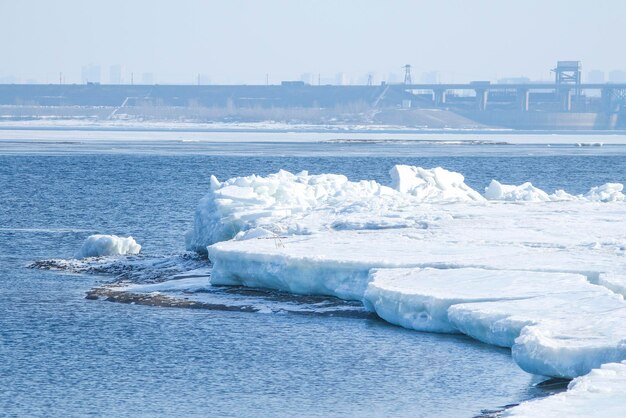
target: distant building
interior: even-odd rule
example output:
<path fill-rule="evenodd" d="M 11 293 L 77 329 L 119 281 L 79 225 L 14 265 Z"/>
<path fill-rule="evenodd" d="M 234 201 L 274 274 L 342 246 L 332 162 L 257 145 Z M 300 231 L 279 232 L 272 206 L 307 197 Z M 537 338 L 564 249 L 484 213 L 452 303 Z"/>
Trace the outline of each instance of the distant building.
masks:
<path fill-rule="evenodd" d="M 90 64 L 82 67 L 81 77 L 81 81 L 83 84 L 92 83 L 101 83 L 101 67 L 98 65 Z"/>
<path fill-rule="evenodd" d="M 122 79 L 122 69 L 121 65 L 111 65 L 109 71 L 109 83 L 112 84 L 122 84 L 123 80 Z"/>
<path fill-rule="evenodd" d="M 592 70 L 587 73 L 587 80 L 585 80 L 589 83 L 604 83 L 605 81 L 605 74 L 603 71 L 597 70 Z"/>
<path fill-rule="evenodd" d="M 210 77 L 206 74 L 198 74 L 197 79 L 196 81 L 198 85 L 210 85 L 211 83 Z"/>
<path fill-rule="evenodd" d="M 302 75 L 301 73 L 300 80 L 303 82 L 310 85 L 317 84 L 317 77 L 310 73 L 303 73 Z"/>
<path fill-rule="evenodd" d="M 337 73 L 335 77 L 335 85 L 346 85 L 350 84 L 350 81 L 348 77 L 345 73 L 341 72 L 339 73 Z"/>
<path fill-rule="evenodd" d="M 609 82 L 614 83 L 626 83 L 626 71 L 619 70 L 615 70 L 610 72 L 609 73 Z"/>
<path fill-rule="evenodd" d="M 319 81 L 320 84 L 323 85 L 331 85 L 336 81 L 335 78 L 331 77 L 328 77 L 320 76 Z"/>

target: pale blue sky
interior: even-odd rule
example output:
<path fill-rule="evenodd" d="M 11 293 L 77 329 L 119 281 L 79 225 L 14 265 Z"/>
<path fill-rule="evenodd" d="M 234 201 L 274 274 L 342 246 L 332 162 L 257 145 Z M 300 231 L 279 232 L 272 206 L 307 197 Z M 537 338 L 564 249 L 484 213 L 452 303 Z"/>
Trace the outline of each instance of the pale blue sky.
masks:
<path fill-rule="evenodd" d="M 135 0 L 83 1 L 75 0 L 0 0 L 0 77 L 14 75 L 21 80 L 36 79 L 41 82 L 58 82 L 59 72 L 63 72 L 67 82 L 80 82 L 82 65 L 92 63 L 102 66 L 103 82 L 108 81 L 110 64 L 123 64 L 125 80 L 132 71 L 136 77 L 145 72 L 153 72 L 156 83 L 191 82 L 199 72 L 208 75 L 213 83 L 235 83 L 264 84 L 267 72 L 271 82 L 300 78 L 301 73 L 311 73 L 329 79 L 342 72 L 355 81 L 369 72 L 376 72 L 376 79 L 386 79 L 391 72 L 401 73 L 401 65 L 413 64 L 413 78 L 418 81 L 422 72 L 439 70 L 443 81 L 485 80 L 525 75 L 534 79 L 547 79 L 556 60 L 581 59 L 585 71 L 626 69 L 626 1 L 620 0 L 509 0 L 414 0 L 330 0 L 311 1 L 259 0 L 255 1 Z"/>

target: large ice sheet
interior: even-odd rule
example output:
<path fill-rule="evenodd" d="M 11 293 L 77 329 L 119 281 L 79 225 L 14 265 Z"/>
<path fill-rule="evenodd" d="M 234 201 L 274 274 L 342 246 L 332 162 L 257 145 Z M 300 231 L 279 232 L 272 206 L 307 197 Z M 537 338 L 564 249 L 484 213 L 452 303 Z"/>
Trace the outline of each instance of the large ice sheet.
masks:
<path fill-rule="evenodd" d="M 534 298 L 542 292 L 559 298 L 515 301 L 483 319 L 455 317 L 452 327 L 487 342 L 507 346 L 521 333 L 525 340 L 514 347 L 515 360 L 527 370 L 544 375 L 575 377 L 606 361 L 616 361 L 626 357 L 620 347 L 622 337 L 621 314 L 603 315 L 602 305 L 619 312 L 624 302 L 616 295 L 605 288 L 589 283 L 601 284 L 609 278 L 626 274 L 626 259 L 624 255 L 624 232 L 618 227 L 626 217 L 626 207 L 620 203 L 597 203 L 580 201 L 526 204 L 510 203 L 431 205 L 428 210 L 439 215 L 438 221 L 425 228 L 407 228 L 391 230 L 355 230 L 319 232 L 311 235 L 223 242 L 208 247 L 209 256 L 214 263 L 214 283 L 267 287 L 300 293 L 332 295 L 348 299 L 362 299 L 371 277 L 368 273 L 373 268 L 442 268 L 451 281 L 440 297 L 451 305 L 468 301 L 457 296 L 472 286 L 461 278 L 454 278 L 455 269 L 479 269 L 492 272 L 495 292 L 499 281 L 510 276 L 510 271 L 525 272 L 530 277 L 558 277 L 564 273 L 583 276 L 587 279 L 566 285 L 548 282 Z M 395 322 L 413 328 L 445 331 L 445 327 L 430 320 L 425 322 Z M 525 286 L 526 282 L 510 290 L 510 299 L 531 298 Z M 597 314 L 598 321 L 586 331 L 584 312 Z M 419 317 L 420 309 L 410 312 L 415 306 L 403 302 L 406 318 Z M 496 332 L 489 328 L 490 321 L 497 322 L 497 315 L 506 320 L 497 324 L 503 328 Z M 535 325 L 538 317 L 552 318 L 552 324 Z M 499 299 L 497 294 L 483 294 L 471 299 L 477 303 L 481 297 Z M 397 294 L 411 291 L 406 282 Z M 381 311 L 381 316 L 393 322 L 393 316 Z M 577 349 L 567 348 L 569 342 L 575 342 Z M 570 308 L 581 304 L 581 311 Z M 584 305 L 582 300 L 586 297 L 591 299 Z M 429 329 L 424 323 L 436 324 Z"/>
<path fill-rule="evenodd" d="M 254 287 L 263 287 L 303 294 L 314 294 L 335 296 L 345 299 L 360 300 L 368 283 L 369 269 L 380 264 L 358 257 L 340 257 L 354 251 L 358 251 L 358 247 L 351 247 L 351 241 L 344 236 L 348 231 L 343 232 L 331 232 L 325 235 L 327 239 L 320 245 L 325 245 L 329 248 L 341 248 L 334 258 L 332 252 L 326 252 L 320 247 L 311 248 L 308 244 L 318 245 L 310 241 L 317 236 L 299 236 L 295 237 L 222 242 L 208 247 L 209 257 L 213 261 L 212 283 L 218 285 L 242 285 Z"/>
<path fill-rule="evenodd" d="M 572 321 L 578 324 L 585 321 L 590 315 L 601 315 L 610 314 L 614 309 L 624 307 L 622 298 L 603 287 L 585 283 L 575 285 L 571 284 L 554 292 L 546 291 L 543 295 L 526 299 L 499 301 L 479 303 L 462 303 L 450 307 L 448 314 L 450 322 L 463 333 L 483 342 L 504 347 L 512 347 L 524 327 L 541 323 L 545 323 L 548 328 L 553 321 Z"/>
<path fill-rule="evenodd" d="M 541 399 L 525 402 L 505 412 L 502 417 L 529 418 L 570 418 L 574 417 L 587 418 L 611 418 L 622 417 L 626 415 L 626 362 L 605 364 L 586 375 L 575 379 L 570 383 L 566 392 Z"/>
<path fill-rule="evenodd" d="M 512 347 L 514 358 L 526 371 L 553 376 L 576 377 L 603 363 L 626 359 L 623 328 L 624 318 L 624 278 L 626 274 L 626 236 L 622 227 L 626 214 L 619 183 L 604 185 L 576 197 L 560 190 L 550 195 L 529 184 L 512 187 L 493 182 L 492 192 L 486 200 L 465 185 L 462 177 L 441 169 L 425 170 L 416 167 L 396 166 L 391 171 L 391 188 L 372 182 L 354 182 L 330 175 L 293 174 L 284 172 L 271 176 L 232 179 L 222 184 L 213 179 L 213 196 L 207 196 L 196 214 L 196 230 L 191 236 L 196 246 L 234 237 L 208 246 L 207 252 L 214 265 L 212 283 L 272 288 L 296 293 L 328 295 L 363 301 L 387 320 L 414 329 L 444 332 L 460 331 L 487 343 Z M 399 269 L 411 269 L 418 276 L 401 280 L 393 277 Z M 219 229 L 230 233 L 210 235 Z"/>
<path fill-rule="evenodd" d="M 314 293 L 323 286 L 327 294 L 360 298 L 367 283 L 366 271 L 371 268 L 394 267 L 424 267 L 447 268 L 472 267 L 496 270 L 518 270 L 581 273 L 596 282 L 601 273 L 612 272 L 619 275 L 626 273 L 626 260 L 623 249 L 623 232 L 617 227 L 626 217 L 626 207 L 621 204 L 598 204 L 586 202 L 570 202 L 541 205 L 495 204 L 479 207 L 472 205 L 450 205 L 443 208 L 430 207 L 431 211 L 441 215 L 439 220 L 423 229 L 411 228 L 398 229 L 329 231 L 308 235 L 220 242 L 208 248 L 209 257 L 215 264 L 215 280 L 230 284 L 247 284 L 262 285 L 266 280 L 269 287 L 291 290 L 295 281 L 300 292 Z M 340 295 L 324 283 L 329 281 L 322 272 L 341 271 L 346 275 L 358 270 L 360 279 L 352 291 L 344 289 Z M 305 281 L 302 275 L 311 275 Z M 271 273 L 272 279 L 265 275 Z"/>
<path fill-rule="evenodd" d="M 463 267 L 488 267 L 493 264 L 504 267 L 510 264 L 504 260 L 516 257 L 523 261 L 529 253 L 547 254 L 537 248 L 517 248 L 477 243 L 470 247 L 451 247 L 448 242 L 438 242 L 432 239 L 437 234 L 430 229 L 383 230 L 369 231 L 331 231 L 310 235 L 221 242 L 208 247 L 209 258 L 213 263 L 213 284 L 265 287 L 305 294 L 323 294 L 348 299 L 361 300 L 369 281 L 369 271 L 373 268 L 416 267 L 456 268 Z"/>
<path fill-rule="evenodd" d="M 623 327 L 626 320 L 626 304 L 621 296 L 599 286 L 588 285 L 589 289 L 584 286 L 574 287 L 567 286 L 559 293 L 527 299 L 482 303 L 468 303 L 452 306 L 448 312 L 449 319 L 460 331 L 476 339 L 492 344 L 512 347 L 513 358 L 523 369 L 531 373 L 567 378 L 583 375 L 606 362 L 620 361 L 626 358 L 626 332 Z"/>
<path fill-rule="evenodd" d="M 391 323 L 415 330 L 448 333 L 459 332 L 459 328 L 449 318 L 448 311 L 451 306 L 461 303 L 473 304 L 477 302 L 496 301 L 507 301 L 532 298 L 544 294 L 561 293 L 570 289 L 585 289 L 592 286 L 586 280 L 584 276 L 568 273 L 551 273 L 513 270 L 489 270 L 473 268 L 445 269 L 421 268 L 389 269 L 373 270 L 364 297 L 365 304 L 382 318 Z"/>
<path fill-rule="evenodd" d="M 461 332 L 485 342 L 503 346 L 512 346 L 514 360 L 525 370 L 532 373 L 568 378 L 582 375 L 606 362 L 620 361 L 626 357 L 626 333 L 620 325 L 626 322 L 626 305 L 622 297 L 602 287 L 590 284 L 582 275 L 508 270 L 487 270 L 471 268 L 449 269 L 427 269 L 385 269 L 373 271 L 364 298 L 364 304 L 388 322 L 419 331 L 442 332 Z"/>

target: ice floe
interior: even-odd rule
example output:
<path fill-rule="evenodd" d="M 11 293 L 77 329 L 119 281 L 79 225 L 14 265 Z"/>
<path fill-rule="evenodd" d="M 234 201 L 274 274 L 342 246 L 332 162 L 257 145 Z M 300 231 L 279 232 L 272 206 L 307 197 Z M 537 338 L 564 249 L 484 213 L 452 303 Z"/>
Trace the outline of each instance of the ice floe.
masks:
<path fill-rule="evenodd" d="M 563 292 L 567 289 L 586 289 L 592 287 L 582 275 L 567 273 L 554 273 L 508 270 L 489 270 L 473 268 L 443 269 L 423 268 L 407 268 L 403 269 L 390 269 L 372 270 L 369 283 L 364 296 L 364 303 L 381 317 L 389 322 L 408 328 L 423 331 L 452 333 L 460 330 L 449 317 L 449 307 L 462 303 L 473 304 L 478 302 L 524 300 L 546 294 Z M 475 326 L 476 322 L 465 321 L 465 317 L 457 316 L 456 321 L 462 327 Z"/>
<path fill-rule="evenodd" d="M 97 257 L 106 256 L 137 254 L 141 251 L 141 247 L 131 236 L 127 237 L 121 237 L 114 235 L 109 235 L 95 234 L 86 238 L 78 252 L 76 253 L 75 258 Z"/>
<path fill-rule="evenodd" d="M 326 185 L 334 178 L 282 172 L 268 178 L 305 185 L 287 187 L 302 199 L 280 197 L 288 205 L 276 205 L 269 199 L 263 217 L 244 217 L 247 202 L 258 209 L 258 192 L 227 189 L 229 213 L 238 219 L 236 238 L 214 243 L 206 248 L 213 265 L 212 284 L 261 287 L 301 294 L 328 295 L 350 300 L 359 300 L 387 321 L 420 331 L 461 332 L 487 343 L 511 348 L 515 362 L 531 373 L 570 378 L 584 374 L 604 363 L 626 359 L 626 333 L 619 324 L 626 320 L 626 305 L 623 300 L 626 271 L 626 231 L 621 227 L 626 217 L 626 206 L 620 201 L 621 185 L 606 184 L 583 195 L 572 195 L 560 190 L 550 195 L 528 183 L 514 187 L 493 181 L 482 196 L 464 184 L 463 176 L 440 169 L 425 170 L 417 167 L 397 166 L 392 169 L 390 188 L 371 182 L 353 183 L 336 177 L 317 201 L 301 197 L 317 195 L 307 190 L 319 181 Z M 266 182 L 266 178 L 236 178 L 224 183 L 212 182 L 215 191 L 241 183 L 239 187 L 248 187 L 254 181 Z M 220 202 L 220 198 L 210 197 L 201 206 Z M 272 212 L 287 207 L 289 212 L 274 216 Z M 225 225 L 213 217 L 214 225 Z"/>
<path fill-rule="evenodd" d="M 512 347 L 513 359 L 525 370 L 532 373 L 565 378 L 571 378 L 585 374 L 604 363 L 626 359 L 626 336 L 620 325 L 626 322 L 626 305 L 622 297 L 602 287 L 591 284 L 582 275 L 509 270 L 457 269 L 429 269 L 391 269 L 373 270 L 364 298 L 364 303 L 386 321 L 411 329 L 434 332 L 461 332 L 482 341 L 496 345 Z"/>
<path fill-rule="evenodd" d="M 594 301 L 600 304 L 589 309 L 590 313 L 585 312 L 585 307 L 579 311 L 577 306 L 573 306 L 561 315 L 555 315 L 546 308 L 546 317 L 537 324 L 524 327 L 512 348 L 513 359 L 523 369 L 531 373 L 560 377 L 571 378 L 583 375 L 605 363 L 626 360 L 626 332 L 624 328 L 626 321 L 626 305 L 623 300 L 598 298 Z"/>

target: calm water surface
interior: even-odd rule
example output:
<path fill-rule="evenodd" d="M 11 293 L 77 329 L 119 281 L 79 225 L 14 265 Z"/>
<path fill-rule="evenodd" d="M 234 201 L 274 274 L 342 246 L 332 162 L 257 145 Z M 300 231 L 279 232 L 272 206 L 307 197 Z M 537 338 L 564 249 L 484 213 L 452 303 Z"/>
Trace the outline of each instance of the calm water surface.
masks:
<path fill-rule="evenodd" d="M 626 182 L 625 148 L 620 146 L 577 153 L 569 148 L 547 150 L 525 146 L 476 146 L 472 148 L 420 146 L 395 148 L 358 144 L 308 144 L 309 156 L 295 145 L 255 144 L 223 145 L 231 153 L 217 152 L 215 144 L 178 152 L 174 143 L 164 152 L 149 152 L 132 144 L 117 144 L 117 150 L 108 152 L 99 144 L 76 151 L 70 146 L 42 152 L 30 143 L 0 156 L 0 415 L 73 416 L 94 415 L 117 416 L 175 415 L 212 416 L 473 416 L 485 410 L 546 394 L 533 386 L 542 379 L 524 373 L 512 362 L 509 351 L 477 343 L 464 337 L 411 332 L 377 320 L 158 308 L 85 300 L 85 292 L 107 277 L 65 274 L 25 268 L 32 261 L 50 258 L 71 258 L 86 236 L 98 232 L 135 236 L 147 255 L 165 256 L 184 252 L 183 233 L 190 227 L 195 205 L 207 189 L 211 173 L 222 179 L 238 175 L 267 174 L 279 170 L 343 173 L 353 180 L 372 179 L 388 183 L 387 171 L 396 163 L 442 167 L 463 173 L 469 185 L 480 190 L 494 177 L 506 183 L 530 182 L 549 191 L 559 187 L 576 194 L 608 181 Z"/>

